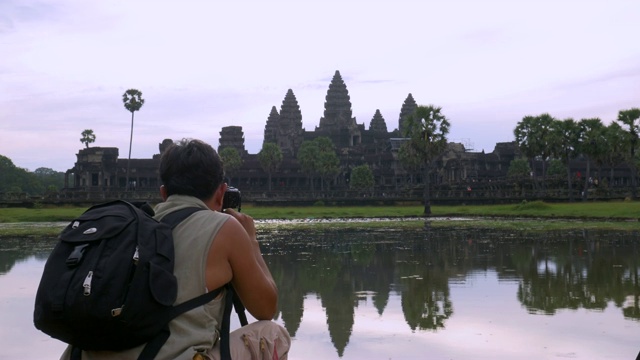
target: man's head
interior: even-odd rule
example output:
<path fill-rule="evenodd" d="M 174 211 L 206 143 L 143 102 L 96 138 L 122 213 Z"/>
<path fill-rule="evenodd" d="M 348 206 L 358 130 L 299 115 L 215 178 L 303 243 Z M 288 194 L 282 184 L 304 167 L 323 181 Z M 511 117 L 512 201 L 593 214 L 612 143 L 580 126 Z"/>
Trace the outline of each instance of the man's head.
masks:
<path fill-rule="evenodd" d="M 211 198 L 222 183 L 224 174 L 222 161 L 216 151 L 208 144 L 199 140 L 191 139 L 184 139 L 169 146 L 163 153 L 161 157 L 159 170 L 161 180 L 166 192 L 166 196 L 175 195 L 173 194 L 193 196 L 202 200 L 207 200 Z"/>

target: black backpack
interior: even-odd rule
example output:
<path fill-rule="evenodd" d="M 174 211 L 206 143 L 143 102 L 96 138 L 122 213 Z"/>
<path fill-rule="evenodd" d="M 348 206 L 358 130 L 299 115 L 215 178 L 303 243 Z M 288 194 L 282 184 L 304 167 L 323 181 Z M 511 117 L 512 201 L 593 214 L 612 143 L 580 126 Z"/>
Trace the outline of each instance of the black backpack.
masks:
<path fill-rule="evenodd" d="M 182 313 L 211 301 L 226 287 L 227 291 L 225 318 L 222 325 L 222 354 L 225 359 L 229 357 L 228 341 L 229 317 L 233 300 L 233 288 L 228 285 L 202 295 L 173 307 L 177 297 L 177 281 L 173 273 L 174 266 L 173 227 L 201 208 L 187 208 L 170 213 L 159 222 L 152 218 L 153 212 L 150 206 L 118 200 L 93 206 L 72 222 L 61 232 L 58 243 L 47 260 L 36 296 L 34 314 L 35 327 L 47 334 L 73 346 L 72 357 L 78 357 L 82 350 L 98 350 L 121 351 L 147 343 L 139 359 L 153 359 L 169 336 L 168 323 Z M 247 322 L 241 304 L 236 300 L 237 311 L 244 326 Z"/>

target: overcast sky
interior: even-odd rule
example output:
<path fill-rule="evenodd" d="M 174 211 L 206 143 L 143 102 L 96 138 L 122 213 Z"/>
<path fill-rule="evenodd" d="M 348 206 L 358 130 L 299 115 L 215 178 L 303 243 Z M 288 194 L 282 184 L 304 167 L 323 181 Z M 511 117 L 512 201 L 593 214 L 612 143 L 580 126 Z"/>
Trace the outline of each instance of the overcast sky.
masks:
<path fill-rule="evenodd" d="M 243 126 L 247 151 L 257 153 L 262 145 L 264 126 L 273 105 L 279 110 L 287 90 L 292 89 L 300 105 L 305 130 L 314 130 L 323 114 L 326 91 L 336 70 L 340 71 L 349 92 L 356 121 L 367 128 L 377 108 L 381 111 L 390 131 L 398 127 L 400 108 L 410 92 L 419 105 L 439 105 L 451 124 L 449 140 L 470 144 L 475 151 L 492 152 L 496 142 L 513 141 L 513 129 L 523 117 L 547 112 L 558 119 L 600 117 L 606 125 L 616 118 L 619 110 L 640 106 L 640 0 L 501 0 L 277 1 L 180 1 L 0 0 L 0 154 L 9 157 L 15 165 L 32 171 L 41 166 L 64 172 L 74 166 L 83 129 L 92 129 L 98 138 L 93 146 L 118 147 L 121 159 L 128 156 L 131 115 L 122 105 L 122 94 L 131 87 L 141 90 L 146 104 L 135 115 L 132 158 L 151 158 L 163 139 L 198 138 L 217 146 L 221 127 L 233 125 Z"/>

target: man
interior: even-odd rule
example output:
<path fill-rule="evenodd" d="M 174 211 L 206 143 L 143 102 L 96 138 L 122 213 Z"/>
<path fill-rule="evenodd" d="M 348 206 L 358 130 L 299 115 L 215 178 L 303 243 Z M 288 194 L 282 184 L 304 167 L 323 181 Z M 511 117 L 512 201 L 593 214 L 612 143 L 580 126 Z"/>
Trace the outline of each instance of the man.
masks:
<path fill-rule="evenodd" d="M 171 212 L 188 207 L 202 207 L 205 211 L 197 211 L 179 224 L 173 231 L 175 252 L 175 275 L 178 281 L 178 304 L 231 282 L 247 311 L 258 321 L 233 331 L 230 336 L 231 355 L 235 359 L 254 359 L 264 350 L 270 359 L 286 359 L 291 340 L 286 330 L 270 320 L 276 315 L 278 294 L 274 280 L 261 254 L 253 220 L 250 216 L 230 209 L 221 212 L 223 199 L 227 186 L 223 181 L 223 164 L 217 153 L 210 145 L 198 140 L 183 140 L 169 146 L 161 155 L 160 176 L 163 184 L 159 190 L 163 201 L 155 207 L 156 218 L 160 219 Z M 171 335 L 155 359 L 218 359 L 220 355 L 220 343 L 219 338 L 224 306 L 224 296 L 220 295 L 209 303 L 178 316 L 169 325 Z M 82 359 L 135 359 L 145 345 L 122 352 L 82 352 Z"/>

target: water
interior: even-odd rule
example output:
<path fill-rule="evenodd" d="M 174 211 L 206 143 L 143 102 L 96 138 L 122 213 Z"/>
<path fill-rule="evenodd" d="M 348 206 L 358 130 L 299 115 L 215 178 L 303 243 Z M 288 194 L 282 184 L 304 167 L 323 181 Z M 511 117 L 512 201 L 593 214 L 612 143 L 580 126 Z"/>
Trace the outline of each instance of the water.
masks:
<path fill-rule="evenodd" d="M 533 234 L 484 230 L 426 229 L 405 231 L 389 229 L 370 231 L 363 229 L 309 231 L 262 229 L 259 235 L 265 256 L 280 290 L 280 308 L 276 321 L 286 327 L 293 337 L 290 359 L 634 359 L 640 350 L 640 235 L 627 232 L 550 232 Z M 65 345 L 35 330 L 32 324 L 33 300 L 44 262 L 56 240 L 1 239 L 0 246 L 0 359 L 22 358 L 56 359 Z"/>

